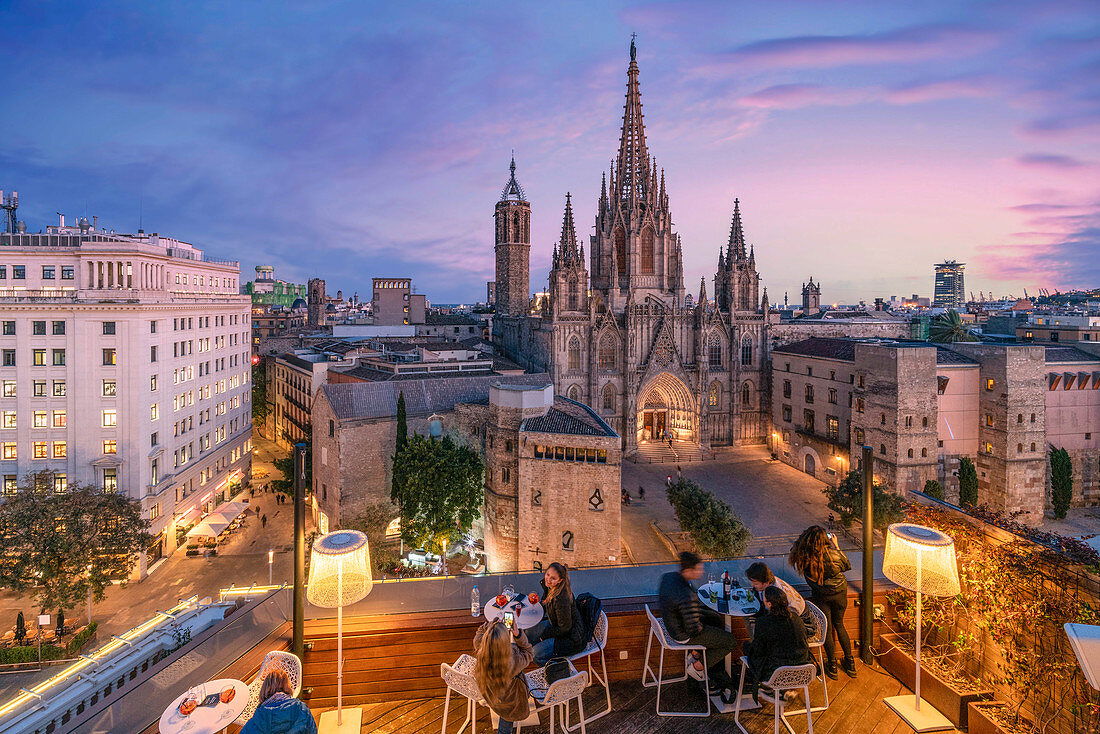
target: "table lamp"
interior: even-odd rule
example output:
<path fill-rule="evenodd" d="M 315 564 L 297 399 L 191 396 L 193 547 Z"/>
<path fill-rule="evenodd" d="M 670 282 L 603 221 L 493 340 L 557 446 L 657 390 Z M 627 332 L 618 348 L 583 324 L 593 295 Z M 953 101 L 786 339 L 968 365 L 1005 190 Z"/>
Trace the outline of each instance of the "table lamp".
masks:
<path fill-rule="evenodd" d="M 337 530 L 318 537 L 312 545 L 311 562 L 306 592 L 308 601 L 315 606 L 337 609 L 337 710 L 322 713 L 317 730 L 323 734 L 342 734 L 360 731 L 362 711 L 358 706 L 346 715 L 342 709 L 343 656 L 342 651 L 342 607 L 356 602 L 368 595 L 373 585 L 367 537 L 362 532 L 351 530 Z"/>
<path fill-rule="evenodd" d="M 915 608 L 915 695 L 904 695 L 885 698 L 884 702 L 915 731 L 924 732 L 950 729 L 954 726 L 947 718 L 920 697 L 921 665 L 921 603 L 923 594 L 948 597 L 958 595 L 960 591 L 953 538 L 938 530 L 920 525 L 896 523 L 888 526 L 882 569 L 884 576 L 900 586 L 916 593 Z"/>
<path fill-rule="evenodd" d="M 1100 625 L 1093 625 L 1077 623 L 1065 623 L 1064 628 L 1081 669 L 1085 676 L 1086 680 L 1093 689 L 1100 690 Z"/>

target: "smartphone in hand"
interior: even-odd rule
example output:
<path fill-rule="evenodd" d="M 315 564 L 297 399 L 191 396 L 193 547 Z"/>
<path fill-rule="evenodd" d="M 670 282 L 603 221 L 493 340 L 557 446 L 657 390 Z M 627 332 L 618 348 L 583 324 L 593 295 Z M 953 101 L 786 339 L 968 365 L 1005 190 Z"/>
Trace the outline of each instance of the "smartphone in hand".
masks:
<path fill-rule="evenodd" d="M 503 612 L 503 620 L 506 627 L 510 630 L 514 628 L 515 620 L 514 612 L 508 611 Z"/>

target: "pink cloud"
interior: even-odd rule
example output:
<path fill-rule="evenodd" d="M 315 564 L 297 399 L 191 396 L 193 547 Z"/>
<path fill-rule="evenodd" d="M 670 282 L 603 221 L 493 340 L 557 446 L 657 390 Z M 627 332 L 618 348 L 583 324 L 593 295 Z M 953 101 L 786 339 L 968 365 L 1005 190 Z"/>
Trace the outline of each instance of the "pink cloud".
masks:
<path fill-rule="evenodd" d="M 888 102 L 901 105 L 922 103 L 947 99 L 991 97 L 1003 93 L 1005 88 L 1003 81 L 990 77 L 972 77 L 972 78 L 944 80 L 912 84 L 894 88 L 886 92 L 885 98 Z"/>
<path fill-rule="evenodd" d="M 839 105 L 844 106 L 866 101 L 870 95 L 869 91 L 804 84 L 786 84 L 769 87 L 738 99 L 738 103 L 747 107 L 770 109 L 794 109 L 811 106 Z"/>
<path fill-rule="evenodd" d="M 1021 156 L 1016 159 L 1017 164 L 1024 167 L 1063 170 L 1087 167 L 1089 164 L 1081 160 L 1068 156 L 1051 154 L 1032 153 Z"/>

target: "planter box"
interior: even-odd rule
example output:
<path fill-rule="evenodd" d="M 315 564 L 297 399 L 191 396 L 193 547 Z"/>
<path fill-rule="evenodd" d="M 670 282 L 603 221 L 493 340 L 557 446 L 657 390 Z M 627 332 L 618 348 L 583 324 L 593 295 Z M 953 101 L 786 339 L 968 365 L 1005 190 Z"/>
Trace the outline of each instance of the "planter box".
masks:
<path fill-rule="evenodd" d="M 992 708 L 1005 706 L 1000 702 L 973 702 L 968 705 L 969 734 L 1007 734 L 1007 730 L 987 715 L 986 710 Z"/>
<path fill-rule="evenodd" d="M 968 723 L 968 703 L 991 700 L 993 696 L 992 691 L 984 690 L 962 693 L 955 689 L 952 684 L 942 679 L 926 667 L 922 665 L 921 684 L 921 697 L 948 718 L 956 728 L 965 729 Z M 894 634 L 887 634 L 882 636 L 885 652 L 878 658 L 884 668 L 911 690 L 915 687 L 915 659 L 901 645 L 902 635 Z"/>

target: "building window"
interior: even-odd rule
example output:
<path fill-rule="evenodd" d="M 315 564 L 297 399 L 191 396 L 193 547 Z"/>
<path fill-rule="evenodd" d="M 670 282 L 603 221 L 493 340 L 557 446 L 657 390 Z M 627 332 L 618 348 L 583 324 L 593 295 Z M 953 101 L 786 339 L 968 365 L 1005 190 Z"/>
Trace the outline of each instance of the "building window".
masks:
<path fill-rule="evenodd" d="M 115 397 L 117 393 L 117 384 L 115 379 L 104 379 L 102 382 L 102 397 Z"/>
<path fill-rule="evenodd" d="M 922 428 L 928 429 L 929 425 L 929 419 L 927 416 L 923 416 L 925 417 L 922 417 Z"/>
<path fill-rule="evenodd" d="M 569 339 L 567 349 L 568 369 L 573 370 L 579 370 L 581 367 L 581 350 L 580 341 L 575 335 Z"/>
<path fill-rule="evenodd" d="M 786 422 L 792 422 L 792 409 L 790 405 L 783 404 L 782 409 L 782 420 Z"/>
<path fill-rule="evenodd" d="M 751 342 L 746 341 L 742 343 L 741 350 L 741 366 L 751 366 L 753 358 L 753 350 Z"/>
<path fill-rule="evenodd" d="M 102 323 L 102 333 L 105 335 L 116 335 L 116 322 L 112 321 L 106 321 Z"/>
<path fill-rule="evenodd" d="M 32 349 L 32 366 L 45 366 L 46 362 L 46 349 Z"/>
<path fill-rule="evenodd" d="M 48 428 L 48 413 L 44 410 L 35 410 L 32 414 L 32 428 Z"/>
<path fill-rule="evenodd" d="M 26 279 L 26 267 L 23 265 L 14 265 L 12 269 L 13 271 L 13 279 Z"/>
<path fill-rule="evenodd" d="M 613 413 L 615 409 L 615 389 L 613 384 L 606 384 L 602 391 L 602 409 L 608 413 Z"/>
<path fill-rule="evenodd" d="M 839 419 L 834 416 L 827 416 L 826 421 L 826 435 L 829 440 L 839 440 Z"/>
<path fill-rule="evenodd" d="M 10 397 L 16 397 L 17 391 L 17 384 L 15 380 L 3 380 L 3 397 L 7 398 Z"/>
<path fill-rule="evenodd" d="M 708 393 L 708 407 L 718 407 L 720 403 L 720 387 L 718 383 L 714 382 L 710 386 Z"/>
<path fill-rule="evenodd" d="M 922 448 L 921 450 L 921 454 L 922 458 L 926 458 L 928 455 L 927 448 Z"/>
<path fill-rule="evenodd" d="M 117 409 L 102 409 L 101 424 L 104 427 L 117 427 Z"/>
<path fill-rule="evenodd" d="M 2 321 L 2 335 L 16 335 L 16 321 Z"/>
<path fill-rule="evenodd" d="M 42 279 L 55 279 L 56 275 L 56 266 L 42 266 Z"/>
<path fill-rule="evenodd" d="M 158 376 L 154 374 L 150 378 L 150 390 L 155 392 L 158 388 Z"/>
<path fill-rule="evenodd" d="M 67 414 L 66 410 L 54 410 L 52 418 L 53 426 L 56 428 L 63 428 L 67 426 Z"/>
<path fill-rule="evenodd" d="M 17 428 L 17 415 L 16 411 L 2 411 L 2 427 L 5 429 L 13 429 Z"/>
<path fill-rule="evenodd" d="M 1017 453 L 1023 453 L 1024 447 L 1023 443 L 1018 443 L 1017 446 Z"/>
<path fill-rule="evenodd" d="M 804 410 L 804 421 L 803 426 L 806 431 L 810 433 L 813 433 L 815 429 L 815 413 L 811 410 Z"/>
<path fill-rule="evenodd" d="M 65 397 L 67 393 L 67 383 L 63 380 L 54 380 L 52 383 L 52 393 L 53 397 Z"/>
<path fill-rule="evenodd" d="M 750 383 L 746 382 L 742 384 L 741 393 L 741 405 L 746 408 L 752 407 L 752 399 L 751 388 Z"/>
<path fill-rule="evenodd" d="M 1032 452 L 1036 451 L 1036 443 L 1032 442 L 1030 445 L 1030 449 Z"/>
<path fill-rule="evenodd" d="M 814 386 L 808 383 L 805 387 L 805 402 L 808 404 L 814 404 Z"/>
<path fill-rule="evenodd" d="M 45 380 L 34 380 L 32 383 L 32 393 L 34 397 L 46 397 L 47 393 L 47 384 Z"/>
<path fill-rule="evenodd" d="M 598 357 L 598 365 L 600 370 L 610 371 L 617 369 L 617 340 L 615 336 L 611 334 L 605 334 L 600 342 Z"/>
<path fill-rule="evenodd" d="M 880 455 L 885 455 L 886 451 L 886 448 L 884 444 L 880 444 L 879 451 Z"/>
<path fill-rule="evenodd" d="M 328 433 L 329 437 L 335 437 L 335 424 L 333 420 L 328 420 Z"/>
<path fill-rule="evenodd" d="M 158 432 L 154 432 L 150 434 L 150 445 L 155 448 L 159 443 L 159 436 Z"/>
<path fill-rule="evenodd" d="M 64 441 L 55 441 L 53 444 L 53 458 L 58 459 L 67 458 L 67 443 Z"/>
<path fill-rule="evenodd" d="M 6 367 L 12 367 L 16 366 L 16 349 L 2 349 L 2 364 Z"/>
<path fill-rule="evenodd" d="M 859 388 L 864 388 L 865 384 L 865 379 L 863 374 L 859 374 L 857 382 Z"/>
<path fill-rule="evenodd" d="M 562 549 L 566 551 L 574 551 L 574 534 L 568 530 L 562 533 Z"/>
<path fill-rule="evenodd" d="M 831 404 L 838 404 L 838 391 L 834 388 L 830 388 L 829 393 L 828 402 Z"/>
<path fill-rule="evenodd" d="M 994 427 L 994 416 L 991 414 L 985 414 L 984 418 L 986 427 Z"/>
<path fill-rule="evenodd" d="M 501 469 L 501 481 L 505 483 L 510 482 L 510 469 L 506 467 Z"/>
<path fill-rule="evenodd" d="M 3 454 L 2 455 L 4 460 L 15 460 L 18 458 L 17 453 L 17 442 L 4 442 L 2 445 Z M 34 458 L 46 458 L 45 446 L 45 442 L 34 442 Z M 39 444 L 41 444 L 42 452 L 41 456 L 37 455 L 37 449 Z"/>
<path fill-rule="evenodd" d="M 32 321 L 32 334 L 38 336 L 42 336 L 47 334 L 45 321 L 34 320 L 36 321 Z"/>
<path fill-rule="evenodd" d="M 73 266 L 69 266 L 63 265 L 61 268 L 61 279 L 66 280 L 71 280 L 75 279 L 75 270 Z"/>
<path fill-rule="evenodd" d="M 61 493 L 67 490 L 67 475 L 64 473 L 54 473 L 54 492 Z"/>
<path fill-rule="evenodd" d="M 112 439 L 108 440 L 104 440 L 102 443 L 102 449 L 104 454 L 117 454 L 117 441 Z"/>
<path fill-rule="evenodd" d="M 783 380 L 783 398 L 790 398 L 792 393 L 791 390 L 791 384 L 790 380 Z"/>
<path fill-rule="evenodd" d="M 505 440 L 505 453 L 513 453 L 514 445 L 512 440 Z"/>
<path fill-rule="evenodd" d="M 865 434 L 863 428 L 855 428 L 854 431 L 854 439 L 856 444 L 862 445 L 865 441 Z"/>
<path fill-rule="evenodd" d="M 13 474 L 7 474 L 3 476 L 3 494 L 10 496 L 16 494 L 18 487 L 17 475 Z"/>
<path fill-rule="evenodd" d="M 116 349 L 112 348 L 102 348 L 102 365 L 117 365 L 117 358 Z"/>
<path fill-rule="evenodd" d="M 52 322 L 52 335 L 64 335 L 66 332 L 66 321 L 56 321 L 56 320 Z"/>
<path fill-rule="evenodd" d="M 886 417 L 884 413 L 883 413 L 881 414 L 880 415 L 880 425 L 885 426 L 886 424 Z"/>
<path fill-rule="evenodd" d="M 914 458 L 914 450 L 911 448 L 907 450 L 907 458 L 911 458 L 910 459 Z"/>
<path fill-rule="evenodd" d="M 103 488 L 104 490 L 113 492 L 118 490 L 118 486 L 117 469 L 113 468 L 108 468 L 103 470 L 102 480 Z"/>
<path fill-rule="evenodd" d="M 912 428 L 913 422 L 913 417 L 911 416 L 905 416 L 905 427 L 908 428 Z"/>
<path fill-rule="evenodd" d="M 1031 424 L 1036 422 L 1036 414 L 1031 412 L 1030 416 L 1030 420 Z"/>
<path fill-rule="evenodd" d="M 721 340 L 719 334 L 713 334 L 709 337 L 708 344 L 708 362 L 711 369 L 720 369 L 722 366 L 722 357 Z"/>
<path fill-rule="evenodd" d="M 985 388 L 987 391 L 991 391 L 995 389 L 996 381 L 992 378 L 986 378 Z"/>
<path fill-rule="evenodd" d="M 66 363 L 66 353 L 64 349 L 52 349 L 52 362 L 54 366 L 64 366 Z"/>
<path fill-rule="evenodd" d="M 150 362 L 158 362 L 158 350 L 157 346 L 150 346 Z"/>

